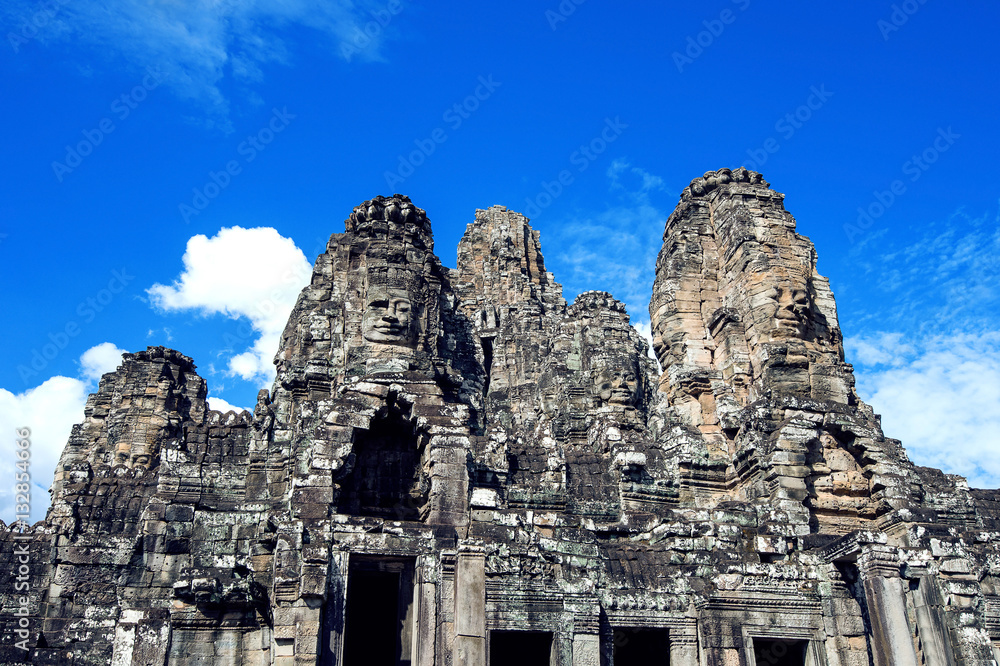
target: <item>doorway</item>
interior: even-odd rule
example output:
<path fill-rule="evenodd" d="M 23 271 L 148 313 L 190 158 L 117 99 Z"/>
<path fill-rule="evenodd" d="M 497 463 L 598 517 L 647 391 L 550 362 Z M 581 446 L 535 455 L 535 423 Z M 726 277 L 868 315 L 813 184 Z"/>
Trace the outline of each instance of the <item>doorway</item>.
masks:
<path fill-rule="evenodd" d="M 348 577 L 342 666 L 411 666 L 414 616 L 413 559 L 393 559 L 352 556 Z"/>

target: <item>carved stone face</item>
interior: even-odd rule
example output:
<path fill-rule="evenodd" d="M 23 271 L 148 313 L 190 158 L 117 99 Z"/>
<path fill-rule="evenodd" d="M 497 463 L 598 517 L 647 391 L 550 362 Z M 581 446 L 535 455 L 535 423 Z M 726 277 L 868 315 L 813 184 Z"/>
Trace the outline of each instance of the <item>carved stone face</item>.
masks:
<path fill-rule="evenodd" d="M 636 372 L 630 368 L 607 368 L 598 372 L 594 379 L 594 391 L 605 404 L 616 405 L 634 406 L 638 399 L 638 388 L 639 384 Z"/>
<path fill-rule="evenodd" d="M 151 463 L 151 457 L 144 453 L 139 453 L 139 454 L 132 456 L 132 463 L 131 467 L 134 469 L 139 469 L 148 470 Z"/>
<path fill-rule="evenodd" d="M 536 406 L 536 414 L 543 415 L 551 419 L 557 414 L 560 399 L 558 386 L 551 380 L 544 380 L 540 382 L 539 391 L 538 402 Z"/>
<path fill-rule="evenodd" d="M 413 346 L 416 340 L 415 315 L 410 294 L 404 290 L 391 289 L 378 292 L 370 296 L 362 325 L 362 334 L 366 340 L 379 343 Z"/>
<path fill-rule="evenodd" d="M 777 310 L 775 314 L 775 337 L 799 337 L 804 334 L 810 308 L 808 293 L 803 289 L 796 289 L 782 288 L 777 290 Z"/>
<path fill-rule="evenodd" d="M 154 456 L 158 456 L 159 447 L 148 444 L 144 445 L 139 443 L 134 446 L 126 442 L 121 442 L 116 445 L 112 463 L 112 467 L 123 467 L 133 469 L 139 469 L 148 470 L 152 465 Z"/>
<path fill-rule="evenodd" d="M 130 457 L 130 447 L 128 443 L 119 443 L 116 447 L 112 464 L 112 466 L 123 466 L 127 467 L 129 465 Z"/>

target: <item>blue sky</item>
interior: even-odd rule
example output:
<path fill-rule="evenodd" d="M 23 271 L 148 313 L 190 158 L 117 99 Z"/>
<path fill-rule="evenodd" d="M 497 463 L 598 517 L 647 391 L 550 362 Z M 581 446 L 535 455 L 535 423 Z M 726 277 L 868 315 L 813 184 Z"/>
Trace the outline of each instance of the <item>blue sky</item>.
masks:
<path fill-rule="evenodd" d="M 710 169 L 743 165 L 763 172 L 818 249 L 820 272 L 830 277 L 862 395 L 881 413 L 887 434 L 902 439 L 914 461 L 968 476 L 973 486 L 1000 486 L 1000 316 L 997 309 L 999 183 L 992 170 L 1000 141 L 995 30 L 1000 11 L 996 3 L 890 2 L 785 3 L 745 0 L 698 3 L 613 3 L 573 0 L 457 7 L 452 3 L 332 2 L 122 0 L 111 5 L 84 0 L 8 1 L 0 11 L 6 158 L 0 165 L 0 249 L 6 286 L 0 293 L 6 363 L 0 364 L 0 420 L 5 448 L 13 445 L 15 426 L 33 428 L 34 515 L 41 517 L 55 460 L 100 373 L 114 368 L 122 351 L 163 343 L 194 357 L 215 405 L 251 406 L 267 375 L 281 327 L 313 260 L 355 204 L 377 194 L 404 192 L 429 213 L 440 258 L 454 267 L 456 246 L 475 209 L 499 203 L 526 213 L 541 232 L 546 261 L 570 298 L 587 289 L 605 289 L 627 303 L 634 322 L 643 327 L 664 222 L 686 183 Z M 0 518 L 11 514 L 9 493 L 0 497 Z"/>

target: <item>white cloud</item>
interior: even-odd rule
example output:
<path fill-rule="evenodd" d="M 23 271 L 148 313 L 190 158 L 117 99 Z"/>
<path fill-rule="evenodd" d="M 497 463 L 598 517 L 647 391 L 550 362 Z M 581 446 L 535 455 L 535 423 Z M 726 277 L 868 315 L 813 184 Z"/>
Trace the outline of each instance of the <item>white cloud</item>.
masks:
<path fill-rule="evenodd" d="M 651 359 L 656 360 L 652 345 L 653 345 L 653 337 L 651 331 L 651 325 L 649 321 L 641 320 L 632 324 L 635 329 L 645 338 L 648 345 L 648 354 Z"/>
<path fill-rule="evenodd" d="M 224 413 L 230 411 L 234 411 L 238 413 L 245 410 L 245 408 L 235 406 L 221 398 L 212 396 L 208 396 L 207 400 L 209 404 L 209 409 Z"/>
<path fill-rule="evenodd" d="M 89 393 L 96 389 L 96 382 L 102 372 L 111 369 L 112 357 L 116 354 L 115 367 L 121 360 L 121 350 L 108 341 L 85 351 L 79 360 L 83 379 L 60 376 L 51 377 L 40 385 L 18 394 L 0 388 L 0 478 L 5 479 L 0 485 L 0 518 L 9 524 L 15 517 L 15 497 L 12 492 L 15 468 L 15 429 L 30 428 L 30 463 L 29 472 L 31 476 L 30 523 L 43 519 L 50 503 L 48 492 L 57 462 L 67 442 L 73 425 L 83 421 L 85 404 Z"/>
<path fill-rule="evenodd" d="M 851 336 L 844 340 L 845 351 L 849 358 L 856 359 L 860 364 L 868 366 L 883 365 L 898 366 L 907 361 L 908 355 L 915 351 L 913 346 L 903 342 L 903 334 L 898 332 L 891 333 L 880 332 L 867 336 Z"/>
<path fill-rule="evenodd" d="M 225 117 L 229 103 L 219 89 L 227 76 L 242 84 L 258 83 L 263 77 L 263 66 L 272 63 L 286 64 L 292 59 L 286 40 L 290 28 L 307 28 L 328 43 L 329 49 L 345 59 L 381 60 L 380 48 L 386 36 L 396 30 L 392 22 L 404 5 L 366 0 L 329 0 L 318 2 L 299 0 L 191 0 L 119 0 L 115 3 L 83 2 L 59 2 L 43 30 L 25 29 L 39 41 L 65 41 L 89 46 L 133 65 L 142 77 L 147 69 L 162 71 L 167 85 L 182 98 L 194 100 Z M 20 33 L 42 6 L 33 0 L 15 0 L 0 11 L 15 34 Z"/>
<path fill-rule="evenodd" d="M 959 334 L 932 337 L 919 342 L 904 343 L 898 334 L 877 334 L 875 342 L 867 341 L 872 347 L 885 349 L 884 340 L 894 340 L 895 344 L 887 351 L 869 356 L 865 350 L 856 357 L 849 353 L 848 360 L 858 361 L 861 366 L 857 373 L 859 392 L 882 416 L 883 429 L 888 436 L 900 439 L 914 463 L 966 476 L 972 486 L 997 488 L 1000 484 L 1000 332 L 981 335 Z"/>
<path fill-rule="evenodd" d="M 312 269 L 304 254 L 291 239 L 283 237 L 273 228 L 250 228 L 233 227 L 221 229 L 212 239 L 199 234 L 189 239 L 183 259 L 184 270 L 172 285 L 155 284 L 147 290 L 154 307 L 164 312 L 194 310 L 203 315 L 223 314 L 232 318 L 246 317 L 259 337 L 250 348 L 229 358 L 229 373 L 250 381 L 258 381 L 263 388 L 274 380 L 273 358 L 278 348 L 284 326 L 300 291 L 309 281 Z"/>
<path fill-rule="evenodd" d="M 857 364 L 858 393 L 882 415 L 885 434 L 900 439 L 915 463 L 966 476 L 972 486 L 997 488 L 1000 484 L 1000 299 L 996 286 L 1000 275 L 1000 210 L 971 214 L 961 207 L 945 219 L 926 225 L 926 232 L 907 235 L 905 245 L 869 238 L 851 252 L 852 296 L 840 302 L 841 322 L 862 333 L 845 339 L 847 361 Z"/>
<path fill-rule="evenodd" d="M 98 382 L 103 374 L 114 371 L 122 362 L 122 354 L 127 352 L 110 342 L 104 342 L 87 350 L 80 358 L 80 363 L 83 376 L 89 381 Z"/>

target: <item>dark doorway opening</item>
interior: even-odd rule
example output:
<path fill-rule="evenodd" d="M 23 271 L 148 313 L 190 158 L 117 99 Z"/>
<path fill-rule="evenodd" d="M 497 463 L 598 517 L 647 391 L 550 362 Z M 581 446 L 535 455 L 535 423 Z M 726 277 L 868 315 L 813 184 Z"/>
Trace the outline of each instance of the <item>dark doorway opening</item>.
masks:
<path fill-rule="evenodd" d="M 669 643 L 667 629 L 647 629 L 625 627 L 613 629 L 613 666 L 667 666 L 669 662 Z"/>
<path fill-rule="evenodd" d="M 518 631 L 490 631 L 490 666 L 551 666 L 552 634 L 548 632 Z"/>
<path fill-rule="evenodd" d="M 485 373 L 483 392 L 484 397 L 489 396 L 489 389 L 493 358 L 493 338 L 489 337 L 480 338 L 484 356 L 483 367 L 484 365 Z"/>
<path fill-rule="evenodd" d="M 757 666 L 805 666 L 806 650 L 809 642 L 802 640 L 766 639 L 754 637 L 753 640 L 755 661 Z"/>
<path fill-rule="evenodd" d="M 342 666 L 409 666 L 411 662 L 411 646 L 413 631 L 413 565 L 412 561 L 359 559 L 350 565 L 347 592 Z"/>

